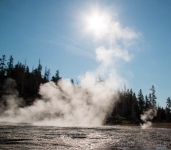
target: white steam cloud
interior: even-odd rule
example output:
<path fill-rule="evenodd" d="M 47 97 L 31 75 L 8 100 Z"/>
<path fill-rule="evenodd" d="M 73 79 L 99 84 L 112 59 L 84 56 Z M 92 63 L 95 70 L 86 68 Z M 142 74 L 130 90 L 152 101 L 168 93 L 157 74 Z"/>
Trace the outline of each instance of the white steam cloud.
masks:
<path fill-rule="evenodd" d="M 145 122 L 142 124 L 141 123 L 141 128 L 144 129 L 146 129 L 152 126 L 152 122 L 150 121 L 157 115 L 157 111 L 154 107 L 153 109 L 149 109 L 147 112 L 146 110 L 142 116 L 141 114 L 141 120 Z"/>
<path fill-rule="evenodd" d="M 96 56 L 95 58 L 99 63 L 98 68 L 94 71 L 87 71 L 85 75 L 80 76 L 80 85 L 78 86 L 72 84 L 69 79 L 64 79 L 58 82 L 58 85 L 52 82 L 47 83 L 40 85 L 39 94 L 41 95 L 41 99 L 37 99 L 32 106 L 24 107 L 18 107 L 19 104 L 21 104 L 21 100 L 18 101 L 18 99 L 16 95 L 12 97 L 3 97 L 7 102 L 8 108 L 3 111 L 3 115 L 0 116 L 0 121 L 4 121 L 25 122 L 32 123 L 37 125 L 74 126 L 92 126 L 102 125 L 108 115 L 110 115 L 115 103 L 118 99 L 116 94 L 113 93 L 118 87 L 125 84 L 126 80 L 119 76 L 116 70 L 117 62 L 119 60 L 126 61 L 130 61 L 132 57 L 129 52 L 129 49 L 133 42 L 138 36 L 134 31 L 127 27 L 123 28 L 119 21 L 112 21 L 111 17 L 107 16 L 106 19 L 105 30 L 98 31 L 103 33 L 95 34 L 100 36 L 100 40 L 103 40 L 102 44 L 97 47 L 94 52 Z M 104 81 L 97 82 L 98 74 L 106 80 Z"/>
<path fill-rule="evenodd" d="M 46 83 L 40 86 L 39 94 L 42 96 L 42 99 L 37 100 L 32 106 L 21 108 L 18 107 L 19 102 L 20 102 L 16 95 L 9 96 L 5 97 L 8 107 L 4 112 L 2 117 L 1 115 L 0 121 L 24 122 L 32 123 L 36 125 L 67 126 L 91 126 L 89 125 L 95 126 L 103 124 L 107 115 L 109 115 L 113 107 L 115 100 L 117 99 L 106 82 L 100 82 L 87 86 L 88 85 L 83 83 L 80 87 L 75 86 L 68 80 L 62 80 L 58 82 L 58 86 L 53 82 Z"/>

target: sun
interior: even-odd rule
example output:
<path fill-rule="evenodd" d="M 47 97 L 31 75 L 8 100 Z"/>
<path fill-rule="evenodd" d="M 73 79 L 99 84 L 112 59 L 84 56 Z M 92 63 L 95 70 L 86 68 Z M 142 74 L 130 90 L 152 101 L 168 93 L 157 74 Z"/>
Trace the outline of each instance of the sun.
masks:
<path fill-rule="evenodd" d="M 94 14 L 88 18 L 87 22 L 88 24 L 88 28 L 91 30 L 100 31 L 104 29 L 105 27 L 105 22 L 104 18 L 98 15 L 98 14 Z"/>
<path fill-rule="evenodd" d="M 93 32 L 96 36 L 101 36 L 106 33 L 106 32 L 108 29 L 108 21 L 109 23 L 108 18 L 106 15 L 102 14 L 101 14 L 98 12 L 93 12 L 92 14 L 88 14 L 90 15 L 86 17 L 86 25 L 87 29 L 89 32 Z"/>

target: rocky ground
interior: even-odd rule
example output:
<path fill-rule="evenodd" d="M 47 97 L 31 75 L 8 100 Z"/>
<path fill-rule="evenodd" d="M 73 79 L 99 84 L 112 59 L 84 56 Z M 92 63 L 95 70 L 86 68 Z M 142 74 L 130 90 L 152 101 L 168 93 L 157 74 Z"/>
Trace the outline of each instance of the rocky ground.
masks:
<path fill-rule="evenodd" d="M 40 149 L 49 150 L 80 150 L 91 150 L 89 149 L 96 150 L 166 150 L 171 149 L 171 128 L 163 128 L 155 127 L 147 129 L 142 129 L 137 126 L 113 126 L 91 127 L 60 127 L 38 126 L 33 126 L 29 124 L 18 124 L 0 123 L 0 149 L 8 150 L 10 149 L 21 150 L 25 149 L 36 150 Z"/>

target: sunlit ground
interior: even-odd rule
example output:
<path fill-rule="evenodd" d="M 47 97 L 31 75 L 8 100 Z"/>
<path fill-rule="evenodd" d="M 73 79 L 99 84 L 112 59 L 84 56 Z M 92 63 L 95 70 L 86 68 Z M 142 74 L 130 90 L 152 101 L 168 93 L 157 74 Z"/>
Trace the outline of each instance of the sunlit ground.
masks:
<path fill-rule="evenodd" d="M 30 149 L 34 150 L 41 149 L 68 150 L 82 150 L 86 149 L 99 150 L 164 150 L 171 149 L 171 129 L 165 128 L 152 128 L 143 130 L 139 127 L 117 126 L 108 126 L 88 128 L 76 127 L 54 127 L 34 126 L 27 124 L 9 124 L 1 123 L 0 128 L 0 149 L 18 149 L 16 150 Z"/>

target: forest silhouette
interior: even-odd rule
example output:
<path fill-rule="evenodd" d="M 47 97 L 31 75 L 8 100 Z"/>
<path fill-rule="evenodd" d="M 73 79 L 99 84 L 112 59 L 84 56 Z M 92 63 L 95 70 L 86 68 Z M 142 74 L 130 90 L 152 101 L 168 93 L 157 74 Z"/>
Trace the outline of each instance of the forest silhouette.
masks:
<path fill-rule="evenodd" d="M 0 105 L 4 105 L 6 108 L 8 107 L 3 96 L 12 94 L 12 91 L 9 90 L 11 85 L 6 86 L 4 87 L 5 82 L 9 79 L 14 79 L 17 85 L 14 85 L 18 92 L 18 97 L 22 97 L 25 102 L 21 107 L 26 107 L 31 105 L 34 103 L 35 99 L 41 97 L 39 94 L 39 86 L 50 81 L 54 82 L 58 87 L 58 82 L 63 79 L 59 74 L 59 70 L 57 70 L 55 74 L 50 79 L 50 69 L 46 68 L 43 75 L 42 72 L 42 67 L 40 59 L 36 68 L 32 68 L 32 70 L 25 64 L 20 63 L 14 64 L 14 60 L 12 56 L 7 60 L 4 54 L 0 60 Z M 141 88 L 136 96 L 132 89 L 127 89 L 125 85 L 123 90 L 118 89 L 115 93 L 117 95 L 118 99 L 115 103 L 112 111 L 105 120 L 105 124 L 111 125 L 114 124 L 121 124 L 126 121 L 132 123 L 138 124 L 142 122 L 141 119 L 141 115 L 146 111 L 150 109 L 157 109 L 157 115 L 153 118 L 152 122 L 171 122 L 171 100 L 169 96 L 166 100 L 166 107 L 164 108 L 157 104 L 157 98 L 154 85 L 153 84 L 149 91 L 149 95 L 144 96 Z M 105 82 L 99 76 L 97 82 Z M 74 86 L 74 81 L 72 78 L 71 82 Z"/>

